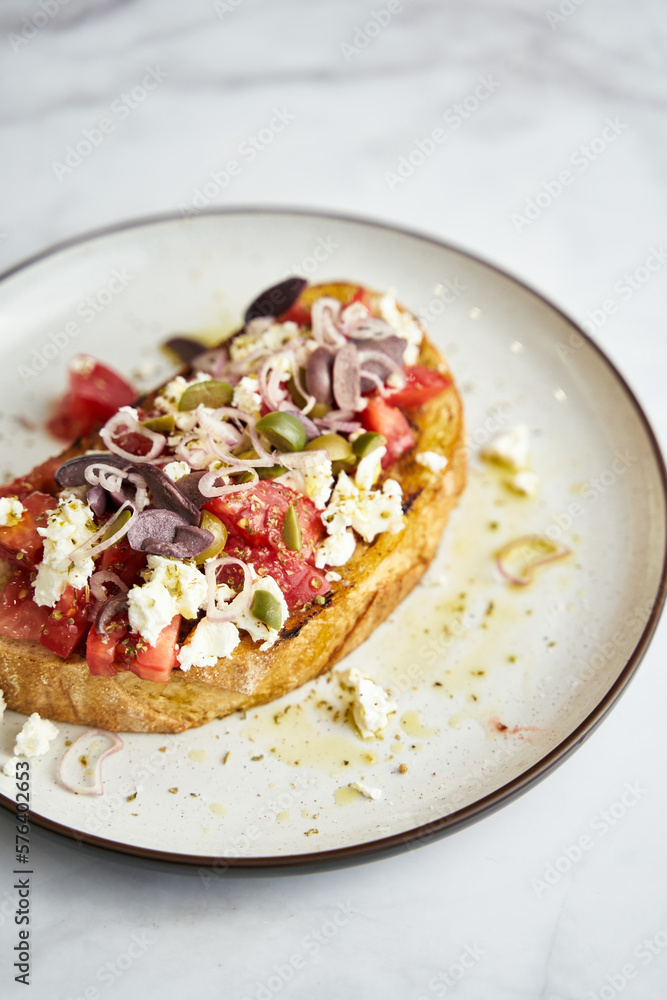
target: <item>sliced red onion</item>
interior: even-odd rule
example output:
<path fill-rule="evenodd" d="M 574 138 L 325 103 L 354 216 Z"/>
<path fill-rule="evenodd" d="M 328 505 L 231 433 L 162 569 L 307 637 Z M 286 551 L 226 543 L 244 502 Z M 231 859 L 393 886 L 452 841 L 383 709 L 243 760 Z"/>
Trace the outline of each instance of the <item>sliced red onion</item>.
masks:
<path fill-rule="evenodd" d="M 348 342 L 337 351 L 334 359 L 332 383 L 333 395 L 339 409 L 356 411 L 359 407 L 360 391 L 360 364 L 358 351 L 354 345 Z"/>
<path fill-rule="evenodd" d="M 322 418 L 315 419 L 315 422 L 320 429 L 325 432 L 339 432 L 345 434 L 350 434 L 360 430 L 362 426 L 360 422 L 354 419 L 355 414 L 348 411 L 342 411 L 334 410 Z"/>
<path fill-rule="evenodd" d="M 204 473 L 199 483 L 199 489 L 202 494 L 207 500 L 213 498 L 220 497 L 231 493 L 244 491 L 252 488 L 258 480 L 258 477 L 249 482 L 233 484 L 224 484 L 221 486 L 216 485 L 219 480 L 223 478 L 221 470 Z"/>
<path fill-rule="evenodd" d="M 536 569 L 551 562 L 561 559 L 570 554 L 571 550 L 565 546 L 543 535 L 526 535 L 513 540 L 501 548 L 496 554 L 496 563 L 501 575 L 511 583 L 518 586 L 526 586 L 533 581 Z M 519 565 L 512 564 L 512 559 L 519 556 L 522 549 L 528 549 L 528 558 L 523 559 Z"/>
<path fill-rule="evenodd" d="M 139 460 L 147 463 L 153 461 L 163 451 L 166 444 L 166 438 L 161 434 L 150 430 L 141 424 L 128 413 L 122 409 L 111 417 L 100 431 L 100 437 L 108 449 L 113 453 L 132 462 Z M 151 448 L 146 455 L 140 456 L 128 452 L 115 443 L 114 436 L 120 432 L 139 434 L 151 442 Z"/>
<path fill-rule="evenodd" d="M 99 601 L 105 601 L 110 597 L 105 589 L 105 585 L 110 584 L 114 584 L 118 589 L 119 594 L 128 592 L 128 587 L 117 574 L 108 570 L 99 570 L 92 574 L 89 581 L 89 586 L 91 594 Z"/>
<path fill-rule="evenodd" d="M 235 447 L 239 445 L 242 439 L 242 432 L 238 428 L 228 421 L 223 421 L 218 415 L 221 410 L 217 410 L 212 414 L 207 412 L 202 408 L 198 406 L 197 413 L 198 421 L 203 430 L 214 437 L 214 438 L 227 444 L 231 447 Z M 232 408 L 224 408 L 228 410 L 232 409 L 234 413 L 239 412 Z"/>
<path fill-rule="evenodd" d="M 373 339 L 382 339 L 397 336 L 395 329 L 386 321 L 378 317 L 365 316 L 358 324 L 349 329 L 349 333 L 350 339 L 357 338 L 368 340 Z M 403 350 L 405 349 L 406 343 L 405 338 L 398 338 L 403 340 Z"/>
<path fill-rule="evenodd" d="M 288 393 L 282 382 L 289 380 L 289 373 L 278 365 L 278 360 L 285 355 L 271 354 L 261 365 L 258 374 L 258 389 L 263 401 L 270 411 L 277 410 L 281 402 L 287 399 Z"/>
<path fill-rule="evenodd" d="M 176 446 L 175 451 L 176 456 L 195 470 L 202 470 L 207 469 L 214 457 L 210 449 L 199 446 L 195 448 L 188 448 L 189 444 L 194 441 L 201 441 L 200 437 L 196 432 L 182 437 Z"/>
<path fill-rule="evenodd" d="M 221 556 L 206 562 L 205 567 L 205 575 L 208 587 L 208 594 L 206 615 L 212 622 L 227 622 L 232 621 L 249 609 L 252 595 L 252 573 L 248 564 L 239 559 L 229 556 Z M 217 608 L 215 597 L 217 584 L 217 569 L 227 565 L 236 565 L 242 568 L 244 575 L 243 588 L 224 610 Z"/>
<path fill-rule="evenodd" d="M 108 598 L 101 606 L 95 615 L 94 626 L 95 632 L 105 638 L 108 634 L 108 625 L 115 616 L 128 607 L 128 597 L 126 592 L 122 592 Z"/>
<path fill-rule="evenodd" d="M 340 331 L 338 327 L 341 305 L 339 301 L 330 297 L 321 297 L 314 302 L 311 312 L 312 326 L 312 334 L 318 344 L 328 347 L 336 348 L 346 343 L 346 338 Z"/>
<path fill-rule="evenodd" d="M 110 520 L 106 522 L 87 540 L 71 552 L 70 558 L 73 563 L 79 564 L 88 559 L 94 559 L 103 551 L 125 536 L 134 519 L 138 515 L 130 502 L 125 502 Z M 103 541 L 96 544 L 119 520 L 121 514 L 127 509 L 131 509 L 132 513 L 130 519 Z"/>
<path fill-rule="evenodd" d="M 246 324 L 258 318 L 281 316 L 296 302 L 308 283 L 306 279 L 295 277 L 290 277 L 260 293 L 246 310 L 244 318 Z"/>
<path fill-rule="evenodd" d="M 361 367 L 365 370 L 373 372 L 381 377 L 384 383 L 392 375 L 401 380 L 401 385 L 405 384 L 406 378 L 402 363 L 396 361 L 388 354 L 381 350 L 375 350 L 367 348 L 359 348 L 358 353 Z"/>
<path fill-rule="evenodd" d="M 91 729 L 79 736 L 65 752 L 59 764 L 59 781 L 66 789 L 76 794 L 103 795 L 103 787 L 101 770 L 103 761 L 109 756 L 123 747 L 123 742 L 118 734 L 99 729 Z"/>
<path fill-rule="evenodd" d="M 306 432 L 307 440 L 312 440 L 320 435 L 320 431 L 314 421 L 309 418 L 306 414 L 294 406 L 286 404 L 282 404 L 280 408 L 281 412 L 288 412 L 297 418 L 303 426 Z"/>
<path fill-rule="evenodd" d="M 369 320 L 370 316 L 368 308 L 362 302 L 353 302 L 343 309 L 340 315 L 339 326 L 342 332 L 348 335 L 355 329 Z"/>
<path fill-rule="evenodd" d="M 220 347 L 199 354 L 194 357 L 190 363 L 193 370 L 203 372 L 217 378 L 225 375 L 226 380 L 231 382 L 231 379 L 227 377 L 233 366 L 229 364 L 226 348 Z"/>
<path fill-rule="evenodd" d="M 100 485 L 104 489 L 110 492 L 118 492 L 126 475 L 124 470 L 107 463 L 101 461 L 89 464 L 84 471 L 84 479 L 92 486 Z"/>

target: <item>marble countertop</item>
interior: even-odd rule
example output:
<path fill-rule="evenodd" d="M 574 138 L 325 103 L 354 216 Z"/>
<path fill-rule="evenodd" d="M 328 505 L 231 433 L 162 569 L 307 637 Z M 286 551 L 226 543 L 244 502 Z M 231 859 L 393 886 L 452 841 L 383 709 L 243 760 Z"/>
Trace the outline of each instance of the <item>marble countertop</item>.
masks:
<path fill-rule="evenodd" d="M 667 139 L 666 12 L 658 0 L 546 0 L 473 0 L 465 5 L 424 0 L 381 0 L 376 3 L 245 0 L 34 0 L 5 0 L 0 8 L 2 192 L 0 196 L 0 267 L 6 268 L 60 240 L 123 219 L 203 204 L 308 206 L 362 215 L 424 231 L 493 261 L 536 288 L 583 325 L 624 372 L 663 441 L 667 435 L 664 333 Z M 667 625 L 664 621 L 633 684 L 601 728 L 547 780 L 493 816 L 446 839 L 409 853 L 355 868 L 297 876 L 207 880 L 87 849 L 34 829 L 33 982 L 27 993 L 11 979 L 14 925 L 0 906 L 0 964 L 3 996 L 54 1000 L 194 995 L 265 1000 L 271 997 L 433 998 L 447 996 L 501 1000 L 661 1000 L 667 993 L 667 924 L 664 786 Z M 0 896 L 6 903 L 10 889 L 12 819 L 2 812 Z M 593 829 L 593 849 L 576 848 Z"/>

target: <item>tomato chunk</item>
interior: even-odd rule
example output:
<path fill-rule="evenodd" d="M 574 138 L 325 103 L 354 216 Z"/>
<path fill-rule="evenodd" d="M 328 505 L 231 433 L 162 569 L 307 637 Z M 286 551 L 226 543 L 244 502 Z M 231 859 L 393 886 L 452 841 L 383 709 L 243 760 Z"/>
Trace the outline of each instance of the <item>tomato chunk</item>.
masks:
<path fill-rule="evenodd" d="M 382 460 L 382 468 L 387 468 L 415 444 L 415 436 L 405 416 L 400 409 L 389 405 L 381 396 L 373 396 L 368 398 L 367 406 L 360 414 L 361 420 L 366 430 L 382 434 L 387 442 L 385 455 Z"/>
<path fill-rule="evenodd" d="M 115 676 L 117 672 L 113 665 L 115 660 L 117 644 L 121 636 L 118 632 L 115 636 L 111 633 L 105 637 L 98 635 L 93 625 L 88 634 L 86 649 L 86 660 L 91 674 L 99 676 Z M 122 630 L 124 635 L 126 630 Z"/>
<path fill-rule="evenodd" d="M 311 499 L 281 484 L 261 480 L 248 490 L 213 499 L 205 504 L 204 509 L 209 510 L 223 522 L 230 533 L 239 533 L 250 546 L 268 545 L 280 552 L 290 553 L 282 539 L 282 525 L 284 516 L 291 504 L 296 510 L 302 534 L 302 548 L 299 554 L 301 561 L 311 559 L 316 545 L 324 535 L 324 528 L 319 511 Z"/>
<path fill-rule="evenodd" d="M 406 384 L 403 388 L 390 392 L 383 397 L 391 406 L 409 409 L 420 406 L 429 400 L 439 395 L 452 385 L 451 377 L 422 366 L 416 366 L 405 369 Z"/>
<path fill-rule="evenodd" d="M 79 437 L 87 435 L 107 421 L 121 406 L 131 404 L 138 394 L 132 385 L 106 365 L 87 355 L 78 355 L 70 364 L 68 373 L 69 389 L 59 402 L 53 415 L 47 424 L 48 431 L 63 441 L 72 441 Z"/>
<path fill-rule="evenodd" d="M 41 561 L 43 546 L 43 539 L 36 529 L 46 525 L 48 513 L 57 506 L 57 500 L 53 497 L 36 491 L 21 500 L 25 510 L 20 520 L 14 525 L 0 527 L 0 558 L 6 559 L 15 565 L 22 563 L 32 566 Z"/>
<path fill-rule="evenodd" d="M 176 615 L 167 626 L 162 629 L 154 645 L 149 645 L 136 633 L 130 632 L 118 642 L 116 649 L 116 659 L 142 679 L 162 683 L 166 683 L 172 670 L 177 666 L 177 655 L 176 644 L 180 627 L 181 615 Z"/>
<path fill-rule="evenodd" d="M 300 325 L 310 326 L 311 322 L 311 315 L 310 306 L 298 300 L 278 318 L 278 322 L 283 323 L 290 321 Z"/>
<path fill-rule="evenodd" d="M 42 630 L 51 612 L 50 608 L 37 606 L 32 599 L 33 593 L 29 572 L 26 568 L 15 571 L 6 584 L 0 596 L 0 633 L 17 639 L 39 641 Z"/>
<path fill-rule="evenodd" d="M 139 575 L 146 565 L 147 558 L 145 553 L 136 551 L 131 548 L 126 536 L 103 551 L 99 559 L 99 569 L 113 571 L 129 588 L 137 582 L 142 583 L 143 581 L 139 579 Z"/>
<path fill-rule="evenodd" d="M 42 644 L 63 658 L 70 656 L 90 627 L 89 609 L 90 601 L 86 599 L 86 589 L 75 590 L 69 585 L 53 609 L 46 609 L 49 613 L 41 633 L 39 640 Z"/>

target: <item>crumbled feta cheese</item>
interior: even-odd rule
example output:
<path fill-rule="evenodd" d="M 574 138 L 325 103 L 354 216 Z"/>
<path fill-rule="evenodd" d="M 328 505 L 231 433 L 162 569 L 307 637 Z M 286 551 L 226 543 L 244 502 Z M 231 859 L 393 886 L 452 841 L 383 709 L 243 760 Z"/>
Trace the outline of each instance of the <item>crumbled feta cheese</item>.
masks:
<path fill-rule="evenodd" d="M 329 458 L 325 458 L 316 464 L 307 466 L 304 470 L 305 476 L 305 491 L 308 497 L 312 499 L 318 509 L 323 510 L 329 500 L 334 480 L 332 474 L 332 463 Z"/>
<path fill-rule="evenodd" d="M 329 582 L 339 582 L 342 578 L 340 574 L 334 571 L 330 571 L 325 574 L 325 579 Z"/>
<path fill-rule="evenodd" d="M 320 569 L 326 566 L 341 566 L 348 562 L 354 553 L 356 546 L 356 541 L 353 532 L 346 527 L 342 531 L 338 531 L 326 537 L 316 550 L 315 566 Z"/>
<path fill-rule="evenodd" d="M 420 326 L 411 315 L 398 309 L 394 292 L 390 290 L 380 298 L 379 309 L 381 317 L 392 326 L 398 335 L 408 341 L 403 356 L 404 364 L 413 365 L 418 361 L 423 334 Z"/>
<path fill-rule="evenodd" d="M 388 724 L 390 714 L 397 711 L 397 705 L 384 689 L 356 668 L 352 668 L 347 671 L 339 674 L 340 683 L 345 687 L 351 689 L 353 694 L 352 712 L 354 720 L 362 737 L 368 739 L 378 735 Z"/>
<path fill-rule="evenodd" d="M 494 438 L 482 451 L 482 457 L 490 461 L 496 462 L 516 472 L 527 465 L 529 454 L 529 429 L 524 425 L 520 424 Z"/>
<path fill-rule="evenodd" d="M 386 453 L 386 447 L 382 446 L 373 450 L 359 461 L 355 474 L 355 483 L 359 489 L 368 491 L 372 490 L 380 475 L 382 470 L 381 462 Z"/>
<path fill-rule="evenodd" d="M 36 712 L 31 714 L 16 738 L 16 742 L 13 750 L 13 754 L 28 757 L 40 756 L 49 750 L 49 742 L 58 735 L 58 729 L 51 721 L 42 718 Z"/>
<path fill-rule="evenodd" d="M 280 350 L 300 334 L 299 326 L 292 322 L 281 323 L 269 322 L 265 317 L 250 322 L 244 332 L 235 336 L 229 345 L 230 360 L 237 362 L 245 359 L 254 352 L 264 347 L 268 352 L 273 353 Z"/>
<path fill-rule="evenodd" d="M 524 470 L 507 477 L 506 483 L 513 491 L 526 496 L 534 496 L 537 492 L 539 488 L 539 478 L 537 474 L 531 471 Z"/>
<path fill-rule="evenodd" d="M 41 606 L 54 607 L 68 585 L 78 589 L 84 588 L 95 567 L 92 558 L 84 559 L 74 564 L 71 559 L 72 552 L 89 539 L 97 530 L 90 507 L 79 499 L 70 495 L 60 500 L 56 509 L 49 514 L 45 528 L 38 527 L 37 531 L 44 539 L 43 557 L 34 584 L 34 601 Z"/>
<path fill-rule="evenodd" d="M 280 631 L 289 614 L 288 608 L 283 594 L 275 580 L 271 576 L 261 577 L 253 583 L 251 602 L 256 592 L 260 590 L 267 591 L 279 601 L 281 610 L 281 621 L 280 628 L 274 629 L 254 617 L 249 610 L 236 618 L 235 622 L 238 628 L 247 632 L 254 641 L 264 640 L 259 648 L 264 651 L 270 648 L 278 638 Z"/>
<path fill-rule="evenodd" d="M 190 467 L 186 462 L 180 461 L 169 462 L 163 469 L 163 472 L 174 482 L 176 482 L 184 476 L 189 474 L 192 471 Z"/>
<path fill-rule="evenodd" d="M 242 411 L 251 415 L 259 416 L 262 403 L 262 397 L 258 390 L 258 381 L 256 377 L 244 376 L 240 380 L 234 390 L 232 402 L 233 406 Z"/>
<path fill-rule="evenodd" d="M 193 377 L 187 378 L 181 376 L 177 376 L 163 387 L 155 398 L 155 407 L 160 410 L 166 413 L 171 413 L 178 410 L 178 405 L 183 394 L 190 385 L 210 380 L 212 375 L 202 372 L 197 372 Z"/>
<path fill-rule="evenodd" d="M 4 692 L 0 688 L 0 721 L 1 723 L 6 707 L 6 702 L 4 698 Z"/>
<path fill-rule="evenodd" d="M 10 757 L 4 764 L 2 770 L 4 775 L 13 779 L 16 775 L 16 766 L 19 761 L 19 757 Z"/>
<path fill-rule="evenodd" d="M 208 589 L 204 574 L 194 565 L 180 560 L 149 554 L 146 582 L 131 588 L 128 595 L 129 622 L 132 629 L 137 632 L 151 645 L 155 644 L 160 632 L 177 613 L 188 619 L 195 619 L 207 598 Z"/>
<path fill-rule="evenodd" d="M 216 665 L 218 659 L 229 657 L 240 641 L 238 629 L 232 622 L 215 622 L 206 617 L 200 621 L 196 628 L 189 638 L 188 642 L 181 647 L 177 657 L 182 670 L 187 671 L 192 667 L 211 667 Z"/>
<path fill-rule="evenodd" d="M 429 451 L 415 453 L 415 460 L 420 464 L 424 466 L 432 472 L 437 473 L 443 470 L 448 464 L 448 459 L 444 456 L 436 452 Z"/>
<path fill-rule="evenodd" d="M 4 527 L 13 526 L 20 521 L 26 509 L 22 503 L 15 497 L 4 497 L 0 499 L 0 527 Z"/>
<path fill-rule="evenodd" d="M 350 782 L 350 787 L 361 793 L 365 797 L 372 800 L 379 800 L 382 796 L 382 790 L 378 788 L 374 788 L 369 786 L 364 783 L 358 781 Z"/>
<path fill-rule="evenodd" d="M 393 534 L 403 530 L 404 520 L 401 503 L 402 492 L 399 484 L 394 480 L 388 480 L 383 486 L 382 490 L 360 490 L 345 472 L 341 472 L 332 494 L 331 499 L 322 516 L 323 523 L 327 526 L 329 534 L 334 535 L 349 527 L 354 528 L 366 542 L 372 542 L 378 533 L 388 531 Z"/>

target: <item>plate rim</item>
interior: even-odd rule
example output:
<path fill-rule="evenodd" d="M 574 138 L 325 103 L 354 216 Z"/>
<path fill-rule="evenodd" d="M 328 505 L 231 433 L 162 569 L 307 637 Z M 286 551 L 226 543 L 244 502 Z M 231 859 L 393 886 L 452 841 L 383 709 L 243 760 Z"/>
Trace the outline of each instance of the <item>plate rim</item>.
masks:
<path fill-rule="evenodd" d="M 71 840 L 128 857 L 161 862 L 182 871 L 197 867 L 233 873 L 279 874 L 318 871 L 358 864 L 394 855 L 440 839 L 483 819 L 525 793 L 563 763 L 590 737 L 617 702 L 635 675 L 656 630 L 667 596 L 667 531 L 660 578 L 652 609 L 638 642 L 616 680 L 583 721 L 550 751 L 519 775 L 489 794 L 456 811 L 406 831 L 361 843 L 301 854 L 234 857 L 182 854 L 122 843 L 82 832 L 31 811 L 28 817 L 31 823 Z M 667 530 L 667 469 L 655 432 L 635 393 L 614 363 L 590 335 L 565 311 L 521 278 L 492 261 L 429 233 L 380 219 L 313 207 L 260 204 L 210 206 L 188 217 L 175 210 L 127 219 L 77 234 L 27 257 L 0 273 L 0 284 L 31 267 L 74 247 L 127 231 L 173 222 L 188 223 L 192 218 L 238 215 L 256 216 L 260 214 L 320 218 L 356 224 L 410 237 L 458 254 L 510 280 L 552 310 L 575 330 L 595 352 L 617 382 L 636 414 L 647 438 L 660 480 L 662 501 Z M 16 803 L 0 791 L 0 806 L 13 813 Z"/>

